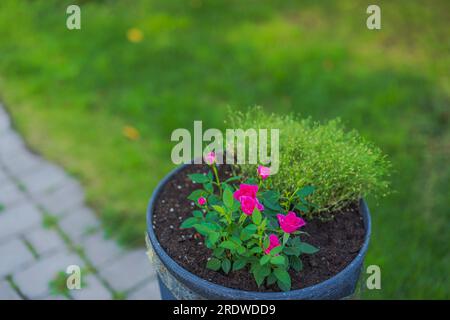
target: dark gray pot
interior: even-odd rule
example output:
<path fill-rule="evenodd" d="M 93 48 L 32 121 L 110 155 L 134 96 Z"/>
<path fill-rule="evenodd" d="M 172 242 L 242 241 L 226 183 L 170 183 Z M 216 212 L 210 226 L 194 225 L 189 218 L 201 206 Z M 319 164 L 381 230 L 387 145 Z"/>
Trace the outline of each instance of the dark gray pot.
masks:
<path fill-rule="evenodd" d="M 162 298 L 166 300 L 175 299 L 225 299 L 229 300 L 238 299 L 260 299 L 264 300 L 291 299 L 341 299 L 351 296 L 354 292 L 362 269 L 365 256 L 368 248 L 371 231 L 371 220 L 369 210 L 366 203 L 362 198 L 360 201 L 360 210 L 363 217 L 366 231 L 364 243 L 360 251 L 353 261 L 349 264 L 340 272 L 334 276 L 318 284 L 308 287 L 302 289 L 285 292 L 256 292 L 239 290 L 225 287 L 205 280 L 191 273 L 182 267 L 169 256 L 160 245 L 152 227 L 152 219 L 154 207 L 158 200 L 159 194 L 162 188 L 171 177 L 175 175 L 187 165 L 182 165 L 171 172 L 161 181 L 155 190 L 149 203 L 147 214 L 147 235 L 148 253 L 150 258 L 157 270 L 161 294 Z"/>

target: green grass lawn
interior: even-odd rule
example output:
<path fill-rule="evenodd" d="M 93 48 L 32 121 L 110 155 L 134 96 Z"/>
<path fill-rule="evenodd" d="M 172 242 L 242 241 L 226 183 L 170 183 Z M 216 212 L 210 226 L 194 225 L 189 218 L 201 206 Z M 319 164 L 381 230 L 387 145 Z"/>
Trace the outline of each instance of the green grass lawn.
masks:
<path fill-rule="evenodd" d="M 62 165 L 81 180 L 87 191 L 89 202 L 97 209 L 109 233 L 128 245 L 142 243 L 145 227 L 145 209 L 155 184 L 172 168 L 170 134 L 177 127 L 191 128 L 194 120 L 204 120 L 204 127 L 224 128 L 223 119 L 228 105 L 238 110 L 255 104 L 277 113 L 295 112 L 321 121 L 340 116 L 346 124 L 377 144 L 389 155 L 394 167 L 392 178 L 393 194 L 377 202 L 369 199 L 373 220 L 373 236 L 366 264 L 378 264 L 382 271 L 382 290 L 365 292 L 367 298 L 450 298 L 449 211 L 450 188 L 449 21 L 450 4 L 443 1 L 376 1 L 382 7 L 382 31 L 369 31 L 365 25 L 367 1 L 278 1 L 250 0 L 132 1 L 81 1 L 82 31 L 68 31 L 65 26 L 65 10 L 70 1 L 29 1 L 1 0 L 0 5 L 0 95 L 29 144 L 48 158 Z M 126 38 L 129 28 L 139 28 L 143 34 L 142 42 L 133 43 Z M 124 126 L 136 127 L 141 138 L 134 141 L 125 138 L 122 132 Z"/>

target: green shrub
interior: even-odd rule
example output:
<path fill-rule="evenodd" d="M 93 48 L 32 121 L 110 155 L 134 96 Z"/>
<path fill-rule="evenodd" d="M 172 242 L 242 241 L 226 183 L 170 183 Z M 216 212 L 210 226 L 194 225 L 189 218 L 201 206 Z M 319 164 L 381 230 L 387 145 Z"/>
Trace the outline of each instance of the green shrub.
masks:
<path fill-rule="evenodd" d="M 324 123 L 315 122 L 310 119 L 300 119 L 294 115 L 282 116 L 265 114 L 259 107 L 250 110 L 245 113 L 230 113 L 230 127 L 244 129 L 255 128 L 280 129 L 280 137 L 279 150 L 280 164 L 278 173 L 270 177 L 274 188 L 287 198 L 301 188 L 307 186 L 314 186 L 315 192 L 307 199 L 318 207 L 312 212 L 314 214 L 337 211 L 349 203 L 367 195 L 376 196 L 374 197 L 387 195 L 389 184 L 388 180 L 390 163 L 382 153 L 380 149 L 368 142 L 355 131 L 345 131 L 341 121 L 337 119 Z M 257 171 L 257 165 L 237 165 L 245 176 L 256 177 Z"/>

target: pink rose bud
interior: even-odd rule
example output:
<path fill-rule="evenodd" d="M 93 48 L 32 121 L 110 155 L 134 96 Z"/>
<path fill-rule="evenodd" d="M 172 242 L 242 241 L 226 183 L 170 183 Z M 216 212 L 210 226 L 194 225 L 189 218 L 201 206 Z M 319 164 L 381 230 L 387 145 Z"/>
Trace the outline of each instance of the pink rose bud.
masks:
<path fill-rule="evenodd" d="M 209 152 L 205 157 L 205 159 L 204 157 L 206 163 L 210 165 L 212 165 L 216 160 L 216 156 L 215 152 Z"/>
<path fill-rule="evenodd" d="M 258 174 L 263 180 L 267 178 L 270 174 L 270 168 L 260 165 L 257 170 Z"/>
<path fill-rule="evenodd" d="M 272 234 L 269 236 L 269 240 L 270 242 L 268 248 L 267 248 L 263 251 L 267 254 L 270 254 L 270 252 L 272 249 L 281 245 L 279 238 L 274 234 Z"/>
<path fill-rule="evenodd" d="M 286 216 L 281 214 L 277 214 L 278 221 L 280 226 L 283 231 L 287 233 L 291 233 L 295 231 L 306 224 L 306 222 L 301 218 L 296 216 L 295 212 L 290 211 Z"/>
<path fill-rule="evenodd" d="M 206 200 L 204 197 L 200 197 L 199 199 L 198 197 L 198 204 L 201 206 L 205 205 L 207 201 Z"/>

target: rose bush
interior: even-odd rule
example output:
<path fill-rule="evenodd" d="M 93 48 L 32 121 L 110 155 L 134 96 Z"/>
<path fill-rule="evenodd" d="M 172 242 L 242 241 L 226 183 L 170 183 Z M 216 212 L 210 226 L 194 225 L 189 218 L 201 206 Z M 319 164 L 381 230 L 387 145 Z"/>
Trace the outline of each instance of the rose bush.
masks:
<path fill-rule="evenodd" d="M 306 200 L 314 191 L 313 186 L 305 186 L 286 197 L 281 195 L 280 190 L 270 189 L 270 168 L 259 166 L 257 170 L 259 179 L 257 180 L 234 176 L 224 181 L 220 181 L 215 161 L 215 154 L 210 152 L 205 159 L 211 169 L 207 174 L 194 174 L 188 175 L 193 182 L 202 184 L 203 188 L 193 191 L 188 198 L 196 203 L 199 209 L 193 211 L 193 216 L 187 219 L 181 224 L 181 228 L 193 228 L 200 234 L 204 236 L 206 246 L 213 251 L 207 263 L 206 268 L 227 273 L 248 267 L 259 287 L 266 281 L 267 285 L 277 284 L 279 288 L 286 291 L 291 289 L 291 278 L 288 270 L 302 271 L 301 254 L 314 254 L 318 249 L 302 241 L 298 235 L 305 233 L 299 230 L 306 224 L 305 220 L 298 215 L 304 215 L 313 205 Z"/>

